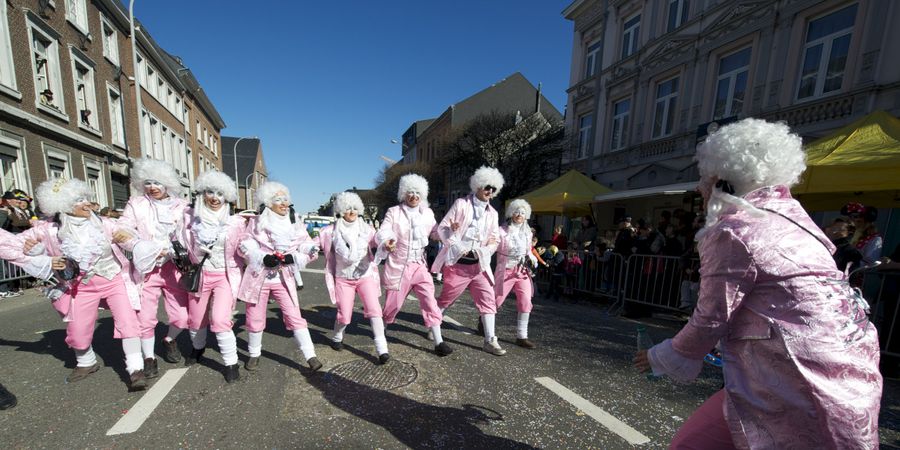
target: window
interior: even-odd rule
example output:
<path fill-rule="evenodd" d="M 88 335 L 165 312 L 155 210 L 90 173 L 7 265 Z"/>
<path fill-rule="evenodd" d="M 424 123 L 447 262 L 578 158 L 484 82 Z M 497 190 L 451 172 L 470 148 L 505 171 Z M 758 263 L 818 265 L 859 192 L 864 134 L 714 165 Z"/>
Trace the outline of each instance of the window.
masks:
<path fill-rule="evenodd" d="M 5 192 L 15 188 L 26 190 L 25 181 L 26 180 L 22 155 L 22 146 L 23 138 L 4 131 L 0 133 L 0 190 Z"/>
<path fill-rule="evenodd" d="M 613 111 L 613 115 L 611 129 L 611 150 L 618 150 L 627 147 L 627 134 L 630 112 L 630 99 L 625 99 L 614 104 Z"/>
<path fill-rule="evenodd" d="M 93 63 L 79 55 L 73 47 L 71 54 L 75 96 L 78 119 L 79 126 L 87 127 L 93 130 L 99 130 L 99 116 L 97 113 Z"/>
<path fill-rule="evenodd" d="M 196 123 L 196 134 L 198 142 L 202 142 L 201 125 L 199 121 L 199 119 Z"/>
<path fill-rule="evenodd" d="M 592 77 L 596 73 L 600 63 L 600 51 L 603 43 L 599 41 L 592 44 L 588 47 L 585 59 L 585 79 Z"/>
<path fill-rule="evenodd" d="M 593 114 L 587 114 L 579 117 L 578 146 L 577 160 L 590 155 L 591 133 L 593 126 Z"/>
<path fill-rule="evenodd" d="M 746 93 L 748 70 L 751 54 L 751 48 L 749 47 L 721 58 L 719 63 L 713 119 L 719 119 L 736 115 L 742 111 Z"/>
<path fill-rule="evenodd" d="M 160 128 L 161 126 L 157 118 L 143 111 L 144 140 L 141 151 L 145 157 L 150 157 L 156 159 L 163 159 L 162 136 Z"/>
<path fill-rule="evenodd" d="M 87 13 L 87 0 L 66 0 L 66 19 L 70 22 L 80 31 L 85 35 L 89 35 Z"/>
<path fill-rule="evenodd" d="M 211 145 L 212 143 L 211 150 L 214 156 L 218 154 L 218 141 L 216 137 L 212 135 L 211 140 Z"/>
<path fill-rule="evenodd" d="M 631 55 L 637 51 L 639 38 L 640 24 L 640 14 L 638 14 L 624 22 L 623 26 L 622 49 L 621 57 L 625 58 Z"/>
<path fill-rule="evenodd" d="M 69 167 L 68 155 L 66 153 L 51 147 L 45 144 L 46 152 L 46 157 L 48 178 L 52 179 L 63 178 L 71 178 Z"/>
<path fill-rule="evenodd" d="M 165 107 L 168 108 L 166 93 L 166 83 L 161 74 L 157 78 L 157 88 L 155 94 L 154 94 L 159 102 Z"/>
<path fill-rule="evenodd" d="M 110 126 L 112 143 L 124 148 L 125 144 L 124 109 L 121 93 L 113 87 L 108 85 L 107 88 L 110 119 Z"/>
<path fill-rule="evenodd" d="M 7 87 L 15 91 L 17 89 L 12 51 L 8 21 L 7 20 L 7 6 L 6 2 L 0 2 L 0 85 Z"/>
<path fill-rule="evenodd" d="M 172 152 L 170 144 L 169 131 L 168 127 L 163 125 L 160 129 L 160 142 L 162 150 L 161 159 L 167 162 L 172 162 Z"/>
<path fill-rule="evenodd" d="M 184 123 L 185 121 L 184 116 L 185 118 L 185 111 L 182 105 L 182 101 L 180 97 L 176 95 L 175 98 L 175 106 L 173 110 L 173 113 L 180 122 Z"/>
<path fill-rule="evenodd" d="M 64 100 L 58 50 L 58 35 L 44 24 L 34 21 L 29 15 L 29 31 L 32 56 L 31 60 L 33 68 L 36 99 L 36 103 L 41 110 L 42 106 L 45 111 L 55 112 L 57 116 L 68 120 L 64 113 Z"/>
<path fill-rule="evenodd" d="M 674 116 L 677 103 L 678 87 L 679 77 L 675 78 L 659 83 L 657 87 L 655 106 L 654 120 L 652 136 L 654 138 L 664 137 L 670 135 L 672 131 L 674 122 Z"/>
<path fill-rule="evenodd" d="M 118 67 L 120 63 L 117 36 L 117 30 L 108 21 L 105 17 L 101 16 L 101 23 L 102 39 L 103 53 L 104 57 Z"/>
<path fill-rule="evenodd" d="M 147 81 L 147 71 L 146 60 L 139 54 L 137 54 L 138 71 L 139 73 L 140 83 L 144 88 L 149 90 Z"/>
<path fill-rule="evenodd" d="M 95 200 L 102 207 L 108 206 L 105 178 L 103 176 L 102 167 L 98 162 L 85 160 L 85 164 L 86 182 L 94 193 Z"/>
<path fill-rule="evenodd" d="M 157 97 L 157 88 L 158 84 L 157 75 L 155 70 L 150 64 L 146 64 L 146 82 L 145 87 L 148 91 L 154 98 Z"/>
<path fill-rule="evenodd" d="M 670 32 L 680 27 L 687 20 L 689 9 L 689 0 L 668 0 L 668 18 L 666 32 Z"/>
<path fill-rule="evenodd" d="M 209 148 L 209 138 L 208 131 L 205 127 L 203 130 L 203 139 L 202 141 L 207 148 Z"/>
<path fill-rule="evenodd" d="M 810 22 L 808 26 L 803 53 L 803 60 L 797 97 L 798 100 L 817 97 L 840 89 L 843 81 L 854 23 L 858 5 L 854 4 Z"/>

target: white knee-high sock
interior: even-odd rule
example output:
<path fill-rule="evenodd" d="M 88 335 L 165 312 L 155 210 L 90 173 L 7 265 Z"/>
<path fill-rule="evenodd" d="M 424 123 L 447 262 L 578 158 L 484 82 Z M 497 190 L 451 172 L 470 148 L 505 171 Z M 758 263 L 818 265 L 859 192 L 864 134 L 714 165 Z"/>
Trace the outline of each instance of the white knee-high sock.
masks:
<path fill-rule="evenodd" d="M 169 325 L 167 336 L 165 339 L 167 341 L 171 341 L 176 339 L 179 334 L 184 330 L 174 325 Z"/>
<path fill-rule="evenodd" d="M 436 346 L 443 342 L 441 331 L 441 326 L 439 325 L 435 325 L 430 328 L 431 332 L 432 330 L 434 345 Z"/>
<path fill-rule="evenodd" d="M 248 332 L 248 352 L 250 357 L 258 357 L 261 355 L 262 341 L 263 332 Z"/>
<path fill-rule="evenodd" d="M 190 329 L 189 334 L 191 338 L 192 344 L 194 349 L 200 350 L 205 348 L 207 344 L 208 329 L 204 327 L 199 329 Z"/>
<path fill-rule="evenodd" d="M 76 359 L 78 367 L 90 367 L 97 363 L 96 356 L 91 345 L 85 350 L 75 350 Z"/>
<path fill-rule="evenodd" d="M 528 325 L 530 313 L 518 313 L 517 320 L 517 338 L 522 339 L 528 339 Z"/>
<path fill-rule="evenodd" d="M 125 356 L 126 371 L 131 374 L 144 369 L 142 354 L 141 341 L 137 336 L 132 338 L 126 338 L 122 339 L 123 352 Z"/>
<path fill-rule="evenodd" d="M 485 342 L 490 341 L 495 335 L 495 314 L 482 314 L 482 319 L 484 327 L 484 338 Z"/>
<path fill-rule="evenodd" d="M 303 354 L 305 360 L 309 360 L 311 358 L 316 357 L 314 346 L 308 329 L 306 328 L 294 330 L 294 338 L 297 343 L 300 350 Z"/>
<path fill-rule="evenodd" d="M 141 344 L 141 348 L 144 358 L 148 358 L 155 359 L 154 346 L 155 340 L 152 336 L 151 338 L 141 338 L 140 340 Z"/>
<path fill-rule="evenodd" d="M 388 347 L 385 335 L 385 329 L 383 319 L 380 317 L 373 317 L 369 319 L 372 328 L 375 348 L 378 355 L 388 353 Z"/>
<path fill-rule="evenodd" d="M 230 329 L 229 331 L 215 333 L 217 340 L 220 352 L 222 356 L 224 365 L 230 366 L 238 363 L 237 347 L 235 335 Z"/>
<path fill-rule="evenodd" d="M 345 331 L 348 325 L 340 323 L 336 320 L 334 324 L 334 327 L 332 340 L 335 342 L 342 342 L 343 338 L 344 331 Z"/>

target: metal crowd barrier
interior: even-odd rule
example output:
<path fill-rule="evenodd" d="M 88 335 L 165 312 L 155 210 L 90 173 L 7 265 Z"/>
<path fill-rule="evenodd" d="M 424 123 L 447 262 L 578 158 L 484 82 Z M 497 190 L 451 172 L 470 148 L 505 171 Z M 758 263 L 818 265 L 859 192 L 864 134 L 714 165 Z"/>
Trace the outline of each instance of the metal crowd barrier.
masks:
<path fill-rule="evenodd" d="M 0 260 L 0 283 L 22 279 L 30 277 L 25 271 L 9 262 L 4 260 Z"/>
<path fill-rule="evenodd" d="M 870 270 L 865 273 L 863 288 L 864 295 L 870 304 L 871 320 L 878 330 L 881 352 L 896 357 L 900 357 L 900 316 L 900 307 L 900 271 L 886 271 Z"/>

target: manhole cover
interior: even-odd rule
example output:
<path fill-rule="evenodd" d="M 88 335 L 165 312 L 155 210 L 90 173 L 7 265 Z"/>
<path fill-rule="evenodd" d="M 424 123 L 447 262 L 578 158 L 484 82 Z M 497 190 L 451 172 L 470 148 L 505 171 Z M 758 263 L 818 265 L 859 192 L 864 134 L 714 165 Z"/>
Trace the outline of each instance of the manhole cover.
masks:
<path fill-rule="evenodd" d="M 356 360 L 335 366 L 330 372 L 331 383 L 355 383 L 372 388 L 384 390 L 393 390 L 410 384 L 416 380 L 418 373 L 415 367 L 409 363 L 397 360 L 392 360 L 384 365 L 377 365 L 367 360 Z"/>

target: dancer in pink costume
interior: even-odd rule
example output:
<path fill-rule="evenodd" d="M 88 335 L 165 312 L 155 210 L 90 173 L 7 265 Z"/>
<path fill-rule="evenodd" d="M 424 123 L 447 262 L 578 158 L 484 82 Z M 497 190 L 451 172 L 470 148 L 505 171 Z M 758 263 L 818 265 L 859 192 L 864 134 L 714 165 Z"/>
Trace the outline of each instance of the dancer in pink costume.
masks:
<path fill-rule="evenodd" d="M 354 298 L 358 293 L 363 305 L 364 316 L 371 322 L 375 347 L 380 365 L 390 360 L 384 329 L 381 306 L 379 302 L 380 292 L 378 267 L 374 264 L 371 248 L 375 246 L 375 229 L 359 218 L 364 208 L 361 198 L 353 192 L 343 192 L 334 197 L 333 208 L 338 221 L 321 230 L 317 240 L 326 258 L 325 281 L 331 300 L 336 306 L 337 311 L 331 345 L 334 350 L 341 351 L 344 332 L 352 317 Z"/>
<path fill-rule="evenodd" d="M 46 292 L 66 324 L 66 342 L 75 352 L 77 365 L 66 381 L 73 382 L 82 380 L 101 368 L 92 347 L 92 343 L 99 307 L 103 306 L 111 311 L 114 323 L 114 338 L 121 339 L 129 378 L 127 383 L 130 391 L 142 390 L 147 388 L 139 336 L 140 332 L 137 312 L 141 307 L 139 291 L 131 265 L 114 238 L 115 224 L 94 214 L 90 207 L 94 193 L 88 184 L 80 180 L 55 179 L 46 181 L 36 189 L 36 198 L 41 211 L 52 219 L 38 222 L 34 227 L 14 236 L 25 253 L 18 255 L 4 253 L 4 257 L 20 263 L 33 276 L 46 280 L 56 271 L 61 282 Z"/>
<path fill-rule="evenodd" d="M 199 291 L 190 295 L 188 304 L 189 326 L 193 350 L 191 355 L 185 359 L 185 365 L 191 365 L 199 361 L 205 351 L 208 326 L 215 334 L 225 367 L 225 381 L 231 383 L 239 380 L 239 370 L 236 339 L 233 330 L 232 314 L 241 280 L 244 263 L 237 250 L 246 228 L 246 217 L 230 214 L 228 202 L 234 202 L 238 199 L 234 181 L 227 175 L 215 169 L 202 173 L 194 182 L 195 197 L 194 205 L 184 222 L 188 225 L 187 238 L 192 264 L 202 264 Z"/>
<path fill-rule="evenodd" d="M 436 222 L 433 211 L 429 208 L 427 199 L 429 190 L 427 180 L 420 175 L 408 174 L 400 178 L 398 193 L 398 200 L 402 203 L 388 209 L 376 237 L 378 248 L 376 263 L 385 260 L 382 284 L 386 292 L 384 319 L 387 324 L 393 323 L 410 291 L 414 291 L 419 301 L 420 308 L 425 326 L 429 328 L 429 335 L 435 344 L 435 353 L 440 356 L 446 356 L 452 353 L 452 348 L 443 341 L 440 327 L 443 317 L 434 295 L 434 283 L 426 263 L 425 251 L 430 237 L 436 230 Z"/>
<path fill-rule="evenodd" d="M 490 260 L 499 242 L 498 214 L 490 204 L 490 199 L 502 189 L 504 182 L 503 176 L 496 168 L 482 166 L 470 178 L 469 183 L 472 194 L 456 200 L 438 226 L 438 234 L 444 245 L 434 261 L 432 272 L 443 272 L 443 288 L 437 302 L 443 312 L 468 288 L 481 317 L 484 330 L 484 351 L 500 357 L 507 352 L 500 347 L 495 332 L 496 305 L 493 273 L 490 269 Z"/>
<path fill-rule="evenodd" d="M 532 245 L 532 232 L 527 222 L 531 214 L 531 208 L 527 201 L 518 198 L 509 203 L 506 209 L 506 218 L 510 221 L 500 229 L 500 242 L 497 252 L 497 263 L 495 271 L 495 289 L 497 310 L 501 307 L 510 291 L 514 292 L 516 297 L 517 317 L 517 335 L 516 344 L 525 348 L 535 348 L 535 344 L 528 338 L 528 324 L 532 308 L 533 286 L 531 276 L 531 269 L 537 266 L 537 260 L 531 251 Z"/>
<path fill-rule="evenodd" d="M 250 219 L 239 249 L 248 263 L 238 291 L 238 298 L 246 303 L 246 327 L 248 331 L 248 350 L 250 357 L 244 367 L 250 371 L 257 371 L 262 348 L 262 334 L 265 328 L 268 298 L 272 297 L 278 302 L 287 329 L 293 332 L 294 338 L 307 363 L 312 370 L 319 370 L 323 365 L 317 358 L 306 320 L 301 315 L 297 287 L 302 285 L 299 270 L 318 257 L 318 246 L 309 236 L 303 223 L 294 212 L 289 191 L 286 186 L 276 182 L 266 182 L 256 192 L 256 201 L 263 206 L 260 214 Z"/>
<path fill-rule="evenodd" d="M 132 196 L 118 221 L 120 239 L 126 239 L 122 245 L 132 253 L 132 263 L 142 276 L 141 308 L 138 314 L 141 326 L 141 343 L 145 366 L 145 375 L 149 378 L 157 377 L 159 372 L 154 349 L 154 332 L 158 322 L 157 315 L 159 296 L 164 295 L 164 305 L 169 321 L 167 336 L 163 340 L 165 351 L 163 357 L 167 362 L 176 363 L 182 360 L 175 339 L 184 329 L 188 328 L 187 293 L 179 282 L 181 275 L 173 259 L 178 257 L 176 248 L 186 249 L 184 238 L 184 215 L 187 202 L 179 196 L 182 189 L 180 178 L 168 162 L 146 159 L 136 160 L 131 171 Z"/>
<path fill-rule="evenodd" d="M 878 447 L 878 421 L 883 379 L 878 371 L 879 349 L 875 327 L 867 320 L 865 301 L 853 291 L 831 256 L 835 248 L 790 193 L 789 187 L 797 182 L 806 165 L 801 139 L 785 125 L 751 118 L 722 127 L 698 147 L 696 158 L 701 179 L 698 189 L 708 203 L 706 227 L 698 233 L 701 278 L 698 302 L 690 320 L 675 337 L 635 355 L 635 366 L 684 382 L 697 378 L 708 350 L 718 344 L 723 354 L 725 387 L 705 402 L 681 427 L 671 443 L 671 448 L 712 449 L 794 449 L 865 449 Z"/>

